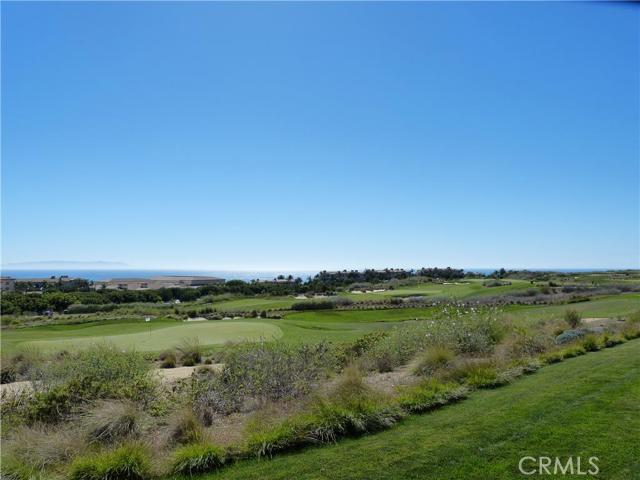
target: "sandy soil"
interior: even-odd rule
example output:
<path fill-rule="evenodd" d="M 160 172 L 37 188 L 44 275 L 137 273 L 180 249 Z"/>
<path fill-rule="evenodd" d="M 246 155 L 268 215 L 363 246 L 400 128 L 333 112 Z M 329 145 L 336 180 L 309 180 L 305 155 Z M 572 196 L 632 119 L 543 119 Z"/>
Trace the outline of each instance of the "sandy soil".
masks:
<path fill-rule="evenodd" d="M 190 377 L 197 368 L 207 368 L 216 371 L 220 371 L 224 364 L 213 364 L 211 365 L 201 365 L 190 367 L 180 367 L 169 369 L 155 369 L 163 382 L 170 383 L 186 378 Z M 17 393 L 24 390 L 29 391 L 33 389 L 30 381 L 19 381 L 0 385 L 0 395 L 11 393 Z"/>

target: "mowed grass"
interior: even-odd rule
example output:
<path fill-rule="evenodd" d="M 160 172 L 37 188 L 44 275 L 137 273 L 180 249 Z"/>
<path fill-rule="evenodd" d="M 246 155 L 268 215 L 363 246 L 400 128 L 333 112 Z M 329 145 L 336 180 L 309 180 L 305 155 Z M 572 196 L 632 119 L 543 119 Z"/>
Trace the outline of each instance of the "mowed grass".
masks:
<path fill-rule="evenodd" d="M 476 296 L 493 295 L 500 295 L 512 292 L 525 290 L 532 287 L 529 281 L 513 279 L 505 279 L 504 282 L 508 282 L 512 284 L 498 287 L 487 287 L 482 284 L 488 280 L 470 279 L 462 279 L 457 281 L 438 283 L 426 282 L 413 285 L 401 286 L 393 290 L 386 290 L 383 292 L 354 294 L 354 293 L 343 294 L 355 301 L 382 299 L 386 297 L 428 296 L 437 297 L 463 298 Z"/>
<path fill-rule="evenodd" d="M 411 416 L 398 426 L 377 434 L 341 441 L 332 446 L 313 448 L 264 460 L 242 461 L 213 474 L 202 476 L 200 480 L 237 479 L 389 479 L 506 479 L 525 478 L 518 470 L 518 461 L 524 456 L 574 457 L 581 456 L 585 463 L 590 456 L 598 457 L 599 478 L 626 480 L 640 477 L 640 444 L 637 440 L 640 429 L 640 341 L 636 340 L 614 348 L 572 359 L 547 367 L 506 387 L 475 392 L 467 400 L 424 415 Z"/>
<path fill-rule="evenodd" d="M 133 320 L 126 322 L 104 322 L 76 325 L 63 325 L 35 327 L 11 330 L 5 330 L 2 334 L 2 351 L 11 352 L 23 347 L 35 347 L 43 351 L 74 350 L 85 348 L 97 343 L 109 342 L 123 349 L 135 349 L 139 351 L 158 351 L 174 347 L 184 339 L 197 338 L 202 345 L 219 345 L 227 342 L 254 341 L 261 339 L 269 340 L 282 337 L 283 332 L 278 326 L 266 322 L 228 321 L 183 322 L 156 320 L 147 323 L 142 320 Z"/>
<path fill-rule="evenodd" d="M 403 323 L 432 319 L 438 310 L 432 307 L 420 308 L 365 310 L 332 310 L 287 313 L 283 319 L 246 319 L 199 322 L 181 322 L 159 318 L 145 324 L 143 317 L 115 320 L 106 320 L 74 325 L 54 325 L 3 330 L 1 338 L 2 351 L 11 352 L 24 345 L 30 344 L 46 350 L 81 348 L 96 342 L 109 341 L 123 348 L 134 347 L 142 351 L 158 351 L 175 346 L 184 338 L 198 337 L 202 345 L 215 347 L 229 341 L 253 340 L 279 338 L 292 343 L 328 341 L 337 342 L 351 341 L 371 331 L 390 329 Z M 542 306 L 511 306 L 503 309 L 503 315 L 515 322 L 524 324 L 561 317 L 567 308 L 577 309 L 584 317 L 613 317 L 626 315 L 640 309 L 640 294 L 625 294 L 596 299 L 586 302 L 568 305 Z"/>

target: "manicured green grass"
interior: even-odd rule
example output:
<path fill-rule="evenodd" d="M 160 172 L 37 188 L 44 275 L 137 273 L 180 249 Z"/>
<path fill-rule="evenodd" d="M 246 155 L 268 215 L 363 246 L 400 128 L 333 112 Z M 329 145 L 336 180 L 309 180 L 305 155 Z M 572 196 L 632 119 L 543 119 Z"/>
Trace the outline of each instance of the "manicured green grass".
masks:
<path fill-rule="evenodd" d="M 275 297 L 271 298 L 257 297 L 249 297 L 245 298 L 241 298 L 214 303 L 210 305 L 217 310 L 225 312 L 244 311 L 249 311 L 254 310 L 258 311 L 273 309 L 285 309 L 290 308 L 293 303 L 301 301 L 295 299 L 292 297 Z"/>
<path fill-rule="evenodd" d="M 282 331 L 278 326 L 265 322 L 227 321 L 181 322 L 162 320 L 154 320 L 148 323 L 141 319 L 127 322 L 104 322 L 75 325 L 62 325 L 35 327 L 11 330 L 5 330 L 2 335 L 2 349 L 6 352 L 14 351 L 22 346 L 32 346 L 44 351 L 69 350 L 84 348 L 96 343 L 105 342 L 114 343 L 118 348 L 129 349 L 134 348 L 139 351 L 158 351 L 174 347 L 183 339 L 197 337 L 202 345 L 218 345 L 230 341 L 258 340 L 261 338 L 270 339 L 282 337 Z"/>
<path fill-rule="evenodd" d="M 475 392 L 465 401 L 427 414 L 410 416 L 398 426 L 377 434 L 340 441 L 334 446 L 314 448 L 265 460 L 242 461 L 217 473 L 203 476 L 203 480 L 261 478 L 268 479 L 428 479 L 505 479 L 526 478 L 518 472 L 518 460 L 524 456 L 560 456 L 565 462 L 568 456 L 599 457 L 600 478 L 625 480 L 640 477 L 640 443 L 636 440 L 640 427 L 640 341 L 631 341 L 626 344 L 549 366 L 506 387 Z"/>
<path fill-rule="evenodd" d="M 589 301 L 565 305 L 541 306 L 512 306 L 504 309 L 505 315 L 509 315 L 515 320 L 530 322 L 546 319 L 557 318 L 562 318 L 564 312 L 568 309 L 579 311 L 583 318 L 592 317 L 614 317 L 627 315 L 640 309 L 640 294 L 633 293 L 596 298 Z"/>
<path fill-rule="evenodd" d="M 486 287 L 482 284 L 487 280 L 469 279 L 460 279 L 462 280 L 442 283 L 436 283 L 428 282 L 411 285 L 401 286 L 393 290 L 387 290 L 383 292 L 354 294 L 352 293 L 343 294 L 355 301 L 370 300 L 379 300 L 390 297 L 397 296 L 403 297 L 412 296 L 421 296 L 444 297 L 461 298 L 488 295 L 499 295 L 515 291 L 521 291 L 532 287 L 528 281 L 520 280 L 503 280 L 512 284 L 498 287 Z"/>
<path fill-rule="evenodd" d="M 431 319 L 437 310 L 432 307 L 420 308 L 365 310 L 335 310 L 294 312 L 286 314 L 283 319 L 247 319 L 185 323 L 167 319 L 158 318 L 146 324 L 141 316 L 118 320 L 106 320 L 74 325 L 54 325 L 2 330 L 2 351 L 11 352 L 21 345 L 31 343 L 47 350 L 81 347 L 99 341 L 107 340 L 125 348 L 134 346 L 140 351 L 158 351 L 175 346 L 182 338 L 198 336 L 201 344 L 214 346 L 233 341 L 279 338 L 291 342 L 317 342 L 323 340 L 338 342 L 351 341 L 371 331 L 393 328 L 402 322 Z M 612 317 L 628 314 L 639 309 L 640 294 L 625 294 L 596 299 L 586 302 L 568 305 L 542 306 L 512 306 L 504 308 L 504 315 L 519 323 L 531 323 L 546 319 L 561 318 L 567 308 L 577 309 L 584 317 Z"/>

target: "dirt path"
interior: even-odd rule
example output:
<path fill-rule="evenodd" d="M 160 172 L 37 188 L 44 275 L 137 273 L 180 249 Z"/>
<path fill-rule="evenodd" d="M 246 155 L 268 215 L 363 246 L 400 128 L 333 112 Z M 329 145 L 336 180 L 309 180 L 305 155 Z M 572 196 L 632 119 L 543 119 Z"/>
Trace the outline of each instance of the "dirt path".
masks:
<path fill-rule="evenodd" d="M 169 383 L 182 379 L 190 377 L 194 371 L 198 368 L 205 368 L 209 369 L 213 371 L 219 371 L 223 368 L 223 364 L 213 364 L 209 365 L 202 365 L 187 367 L 179 367 L 167 369 L 156 369 L 155 372 L 158 373 L 162 380 Z"/>
<path fill-rule="evenodd" d="M 165 383 L 172 383 L 182 379 L 190 377 L 197 368 L 206 368 L 215 371 L 220 371 L 224 364 L 213 364 L 211 365 L 201 365 L 189 367 L 178 367 L 170 369 L 154 369 L 154 372 L 158 374 L 161 380 Z M 20 381 L 18 382 L 0 384 L 0 395 L 11 394 L 16 394 L 23 391 L 30 392 L 33 388 L 30 381 Z"/>

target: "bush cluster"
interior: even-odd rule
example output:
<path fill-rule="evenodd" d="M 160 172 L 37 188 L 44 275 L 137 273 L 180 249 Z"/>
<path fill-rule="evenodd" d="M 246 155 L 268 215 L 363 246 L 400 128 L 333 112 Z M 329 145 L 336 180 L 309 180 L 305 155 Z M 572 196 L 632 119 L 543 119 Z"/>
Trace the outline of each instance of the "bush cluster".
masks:
<path fill-rule="evenodd" d="M 132 443 L 130 444 L 125 444 L 112 451 L 103 452 L 77 458 L 71 465 L 69 471 L 69 480 L 144 480 L 149 478 L 150 466 L 149 457 L 144 447 L 138 444 Z"/>
<path fill-rule="evenodd" d="M 256 344 L 239 344 L 228 349 L 223 358 L 224 367 L 221 373 L 207 372 L 194 380 L 194 404 L 199 417 L 208 424 L 215 413 L 228 413 L 239 410 L 246 398 L 250 398 L 262 404 L 270 401 L 298 397 L 309 392 L 336 364 L 335 353 L 328 343 L 292 345 L 282 342 L 263 342 Z"/>

